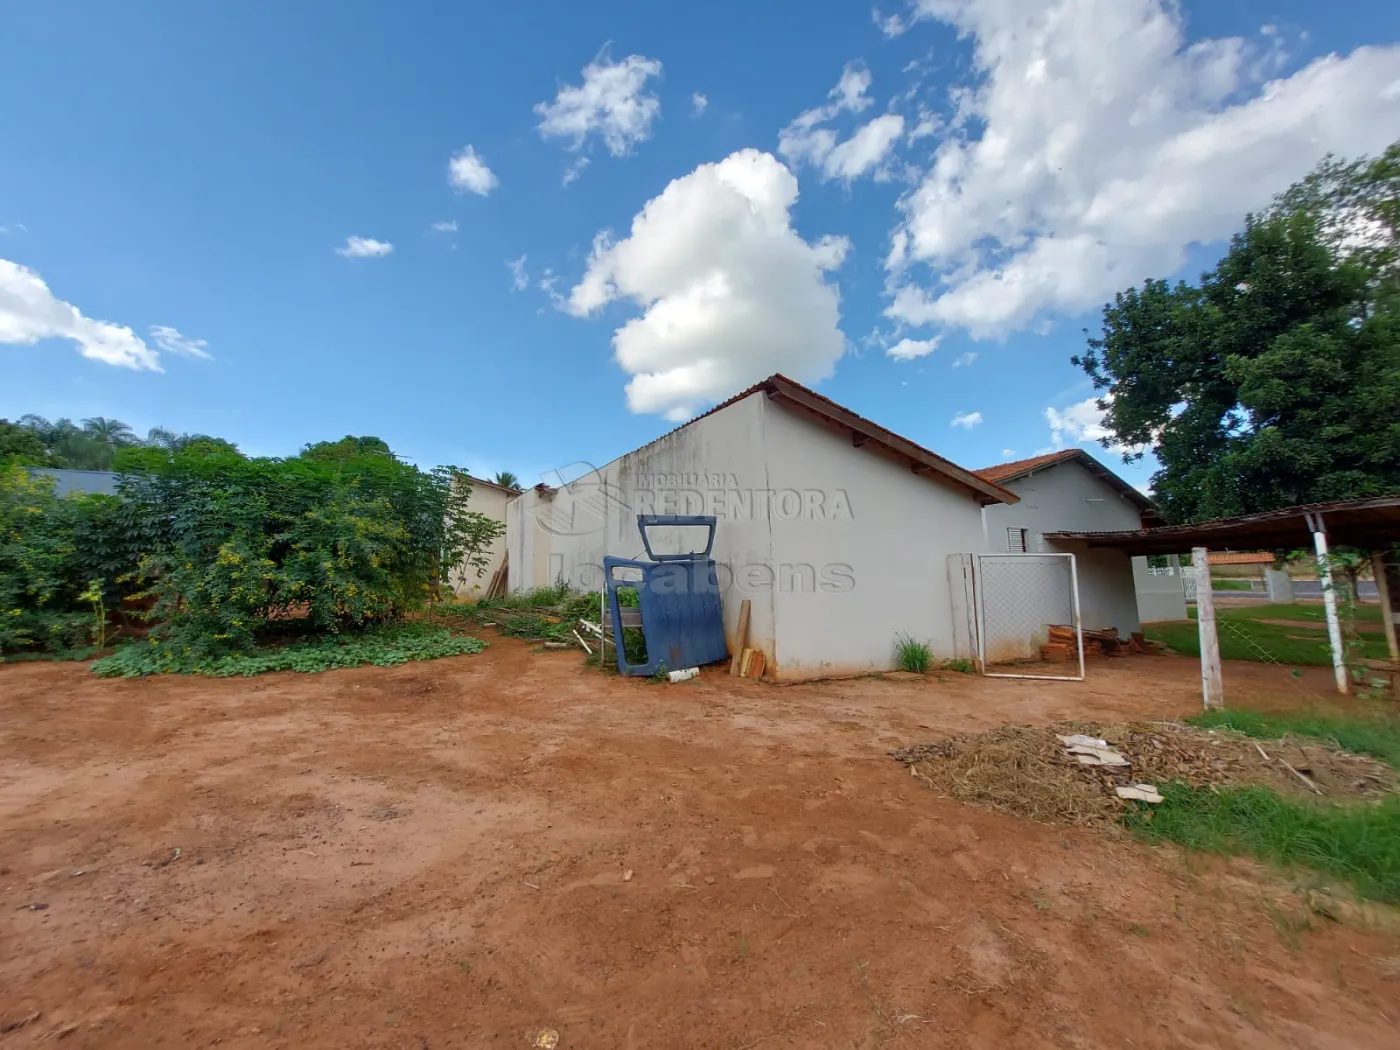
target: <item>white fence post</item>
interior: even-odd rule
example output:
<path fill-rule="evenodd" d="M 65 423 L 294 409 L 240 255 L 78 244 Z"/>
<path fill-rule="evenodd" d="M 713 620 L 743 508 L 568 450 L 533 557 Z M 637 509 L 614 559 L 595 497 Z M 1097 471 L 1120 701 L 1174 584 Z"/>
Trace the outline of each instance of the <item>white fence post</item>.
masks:
<path fill-rule="evenodd" d="M 1192 550 L 1193 571 L 1196 587 L 1196 598 L 1201 659 L 1203 702 L 1205 709 L 1224 708 L 1223 678 L 1207 548 L 1197 547 Z"/>
<path fill-rule="evenodd" d="M 1306 514 L 1305 520 L 1312 531 L 1318 564 L 1335 679 L 1338 693 L 1346 694 L 1350 691 L 1339 619 L 1334 579 L 1331 567 L 1329 549 L 1324 520 L 1321 514 Z"/>

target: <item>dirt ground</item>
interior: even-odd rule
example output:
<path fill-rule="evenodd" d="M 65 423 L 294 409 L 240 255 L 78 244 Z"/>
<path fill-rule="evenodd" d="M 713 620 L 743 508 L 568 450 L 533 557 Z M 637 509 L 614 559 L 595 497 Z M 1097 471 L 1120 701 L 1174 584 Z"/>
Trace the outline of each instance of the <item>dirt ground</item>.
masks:
<path fill-rule="evenodd" d="M 1165 719 L 1196 709 L 1199 670 L 1191 660 L 1149 656 L 1094 664 L 1085 684 L 987 680 L 963 675 L 916 683 L 870 679 L 786 687 L 731 680 L 717 670 L 675 687 L 586 673 L 575 653 L 533 654 L 526 644 L 498 638 L 483 655 L 401 666 L 239 680 L 99 681 L 77 665 L 0 666 L 0 1031 L 0 1050 L 55 1043 L 66 1047 L 525 1048 L 553 1029 L 560 1048 L 961 1047 L 1395 1047 L 1400 1016 L 1400 942 L 1377 920 L 1302 923 L 1291 882 L 1245 861 L 1223 862 L 1093 832 L 1043 826 L 937 798 L 886 755 L 890 747 L 1014 721 Z M 1231 694 L 1293 704 L 1302 694 L 1267 667 L 1230 666 Z"/>

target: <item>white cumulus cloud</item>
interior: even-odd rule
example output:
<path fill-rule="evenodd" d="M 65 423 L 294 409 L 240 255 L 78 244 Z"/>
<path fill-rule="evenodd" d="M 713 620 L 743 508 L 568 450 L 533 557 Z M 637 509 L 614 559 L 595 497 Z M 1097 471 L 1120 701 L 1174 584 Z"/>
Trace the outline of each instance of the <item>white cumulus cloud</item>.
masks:
<path fill-rule="evenodd" d="M 0 258 L 0 344 L 31 345 L 45 339 L 66 339 L 73 342 L 82 356 L 107 364 L 139 370 L 161 371 L 158 354 L 128 327 L 89 318 L 73 305 L 55 297 L 41 276 L 26 266 Z"/>
<path fill-rule="evenodd" d="M 1105 412 L 1099 405 L 1099 397 L 1091 397 L 1061 409 L 1050 407 L 1045 409 L 1044 416 L 1051 429 L 1051 440 L 1054 448 L 1059 449 L 1071 444 L 1108 442 L 1107 447 L 1116 454 L 1135 453 L 1142 450 L 1127 446 L 1113 440 L 1113 434 L 1103 423 Z"/>
<path fill-rule="evenodd" d="M 899 360 L 910 360 L 925 356 L 935 351 L 941 341 L 941 337 L 934 337 L 929 339 L 919 340 L 904 338 L 886 349 L 887 356 Z"/>
<path fill-rule="evenodd" d="M 207 351 L 208 341 L 186 336 L 172 326 L 154 325 L 149 328 L 149 333 L 159 350 L 182 356 L 212 361 L 213 355 Z"/>
<path fill-rule="evenodd" d="M 959 427 L 969 430 L 983 422 L 982 413 L 974 411 L 969 413 L 959 413 L 955 415 L 951 421 L 950 426 Z"/>
<path fill-rule="evenodd" d="M 468 144 L 450 158 L 448 168 L 448 180 L 450 185 L 459 192 L 470 192 L 485 196 L 499 185 L 499 180 L 472 145 Z"/>
<path fill-rule="evenodd" d="M 943 21 L 972 42 L 975 77 L 950 91 L 950 118 L 920 184 L 905 197 L 888 264 L 894 296 L 888 314 L 905 323 L 956 326 L 983 338 L 1033 326 L 1039 314 L 1073 314 L 1098 306 L 1119 289 L 1180 269 L 1190 244 L 1222 241 L 1241 226 L 1244 216 L 1307 172 L 1327 151 L 1351 156 L 1383 150 L 1400 125 L 1400 46 L 1367 47 L 1319 58 L 1289 76 L 1269 79 L 1287 62 L 1277 34 L 1187 41 L 1179 7 L 1168 0 L 916 0 L 913 17 Z"/>
<path fill-rule="evenodd" d="M 697 117 L 703 115 L 707 108 L 709 103 L 707 96 L 702 93 L 696 92 L 691 95 L 692 109 L 692 116 Z"/>
<path fill-rule="evenodd" d="M 383 257 L 392 253 L 394 247 L 392 243 L 356 236 L 348 236 L 343 246 L 335 249 L 336 253 L 348 258 L 368 258 Z"/>
<path fill-rule="evenodd" d="M 634 218 L 629 236 L 615 242 L 607 231 L 596 236 L 584 276 L 571 291 L 565 308 L 576 316 L 586 316 L 617 300 L 630 300 L 643 312 L 622 325 L 612 339 L 617 362 L 633 377 L 626 386 L 630 410 L 680 419 L 772 373 L 781 371 L 802 382 L 814 382 L 829 376 L 847 346 L 839 325 L 839 294 L 825 274 L 841 265 L 850 245 L 844 237 L 826 237 L 814 243 L 805 242 L 791 226 L 791 209 L 799 196 L 797 178 L 772 155 L 748 148 L 675 179 Z"/>
<path fill-rule="evenodd" d="M 661 62 L 638 55 L 633 55 L 614 63 L 604 56 L 584 67 L 582 85 L 561 85 L 553 102 L 540 102 L 533 109 L 540 118 L 538 129 L 543 137 L 570 139 L 570 149 L 580 149 L 591 134 L 600 136 L 612 156 L 627 155 L 636 144 L 650 137 L 652 123 L 660 113 L 660 99 L 646 91 L 647 81 L 662 72 Z"/>
<path fill-rule="evenodd" d="M 970 366 L 979 356 L 977 352 L 969 351 L 958 356 L 953 363 L 954 368 Z"/>
<path fill-rule="evenodd" d="M 872 81 L 870 73 L 860 65 L 848 64 L 835 88 L 830 91 L 828 104 L 805 111 L 779 132 L 779 152 L 792 164 L 809 163 L 818 169 L 825 180 L 839 179 L 848 183 L 871 171 L 877 171 L 904 133 L 904 117 L 895 113 L 886 113 L 862 125 L 844 141 L 827 124 L 842 114 L 861 112 L 873 103 L 868 94 Z"/>

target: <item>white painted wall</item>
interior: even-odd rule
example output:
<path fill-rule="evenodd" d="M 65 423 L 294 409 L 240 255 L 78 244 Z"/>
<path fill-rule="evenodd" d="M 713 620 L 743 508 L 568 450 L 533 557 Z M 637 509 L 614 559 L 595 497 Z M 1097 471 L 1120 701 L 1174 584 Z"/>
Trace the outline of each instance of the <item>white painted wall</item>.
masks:
<path fill-rule="evenodd" d="M 1150 572 L 1146 556 L 1139 556 L 1132 559 L 1135 586 L 1140 620 L 1144 623 L 1187 619 L 1187 609 L 1181 574 L 1192 570 L 1178 566 L 1169 567 L 1170 571 Z"/>
<path fill-rule="evenodd" d="M 748 645 L 765 650 L 770 675 L 785 681 L 892 668 L 895 634 L 905 632 L 929 642 L 940 657 L 960 655 L 954 647 L 946 555 L 983 549 L 980 507 L 969 495 L 865 449 L 854 448 L 849 439 L 756 394 L 696 421 L 557 490 L 549 500 L 528 489 L 507 511 L 512 591 L 553 583 L 551 565 L 557 565 L 573 587 L 594 591 L 602 585 L 602 556 L 644 557 L 635 517 L 639 513 L 714 514 L 720 518 L 713 555 L 718 564 L 726 629 L 732 650 L 741 600 L 752 601 Z"/>
<path fill-rule="evenodd" d="M 1063 531 L 1110 531 L 1142 528 L 1139 509 L 1112 486 L 1073 460 L 1052 465 L 1027 477 L 1003 484 L 1022 499 L 1015 505 L 997 504 L 985 508 L 988 551 L 1007 551 L 1007 528 L 1026 528 L 1028 552 L 1060 552 L 1076 554 L 1082 621 L 1086 629 L 1117 628 L 1122 637 L 1141 629 L 1130 557 L 1120 551 L 1092 550 L 1081 544 L 1056 545 L 1045 540 L 1044 533 Z"/>
<path fill-rule="evenodd" d="M 748 645 L 763 649 L 771 665 L 774 659 L 773 590 L 765 586 L 767 569 L 775 562 L 767 506 L 768 479 L 764 451 L 764 413 L 770 407 L 763 396 L 752 396 L 696 421 L 557 489 L 549 501 L 530 491 L 513 503 L 508 525 L 512 564 L 530 565 L 530 575 L 512 573 L 512 591 L 550 584 L 549 565 L 555 565 L 574 588 L 592 591 L 602 587 L 602 559 L 606 555 L 644 559 L 644 548 L 635 521 L 639 513 L 714 514 L 721 519 L 712 553 L 718 567 L 726 631 L 733 645 L 741 599 L 752 599 Z M 654 530 L 653 541 L 664 552 L 667 537 Z"/>
<path fill-rule="evenodd" d="M 948 555 L 983 549 L 980 506 L 970 495 L 869 449 L 854 447 L 849 437 L 771 402 L 766 411 L 769 480 L 775 492 L 798 494 L 802 509 L 795 516 L 780 506 L 772 524 L 779 576 L 776 596 L 778 677 L 789 680 L 892 669 L 895 638 L 900 632 L 928 642 L 939 658 L 955 657 L 953 604 L 949 589 Z"/>

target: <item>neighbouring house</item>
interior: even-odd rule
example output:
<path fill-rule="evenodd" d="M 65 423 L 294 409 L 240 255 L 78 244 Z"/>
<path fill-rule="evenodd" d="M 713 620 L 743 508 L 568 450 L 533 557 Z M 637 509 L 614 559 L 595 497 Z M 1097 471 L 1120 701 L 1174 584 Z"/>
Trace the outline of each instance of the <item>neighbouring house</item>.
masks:
<path fill-rule="evenodd" d="M 453 592 L 459 597 L 479 597 L 484 594 L 493 576 L 501 567 L 505 559 L 507 547 L 506 537 L 504 532 L 492 542 L 488 550 L 488 564 L 480 574 L 463 566 L 452 575 Z M 499 485 L 493 482 L 467 475 L 472 488 L 467 504 L 467 509 L 484 515 L 503 524 L 507 521 L 507 507 L 510 501 L 521 494 L 519 490 Z"/>
<path fill-rule="evenodd" d="M 110 471 L 79 470 L 59 468 L 27 468 L 30 476 L 47 476 L 55 479 L 55 495 L 62 497 L 74 493 L 82 495 L 117 495 L 118 474 Z"/>
<path fill-rule="evenodd" d="M 1116 628 L 1122 638 L 1139 630 L 1141 620 L 1132 560 L 1120 551 L 1092 549 L 1081 543 L 1063 543 L 1047 540 L 1045 533 L 1111 531 L 1146 528 L 1162 523 L 1150 499 L 1083 450 L 1074 448 L 980 469 L 974 473 L 1009 490 L 1019 497 L 1019 503 L 988 506 L 987 511 L 989 550 L 1016 553 L 1071 553 L 1075 555 L 1082 625 L 1089 630 Z"/>

